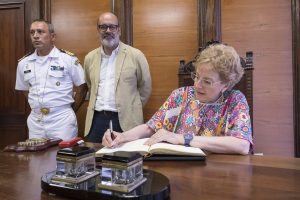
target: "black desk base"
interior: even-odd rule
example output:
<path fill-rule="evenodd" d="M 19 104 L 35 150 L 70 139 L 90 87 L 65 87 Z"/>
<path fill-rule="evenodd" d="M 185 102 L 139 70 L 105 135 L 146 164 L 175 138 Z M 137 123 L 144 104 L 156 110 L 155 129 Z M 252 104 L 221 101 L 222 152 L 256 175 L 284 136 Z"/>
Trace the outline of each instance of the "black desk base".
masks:
<path fill-rule="evenodd" d="M 124 193 L 108 190 L 104 190 L 97 187 L 97 185 L 99 182 L 99 175 L 95 177 L 81 183 L 78 189 L 74 189 L 66 187 L 62 187 L 51 184 L 50 183 L 51 178 L 55 172 L 50 172 L 42 176 L 41 182 L 41 186 L 43 190 L 49 193 L 61 196 L 77 199 L 89 200 L 96 199 L 137 199 L 141 200 L 145 199 L 149 200 L 153 199 L 157 200 L 164 199 L 169 199 L 170 193 L 170 186 L 168 178 L 161 174 L 154 171 L 148 170 L 144 170 L 144 175 L 147 179 L 147 181 L 137 188 L 129 193 Z"/>

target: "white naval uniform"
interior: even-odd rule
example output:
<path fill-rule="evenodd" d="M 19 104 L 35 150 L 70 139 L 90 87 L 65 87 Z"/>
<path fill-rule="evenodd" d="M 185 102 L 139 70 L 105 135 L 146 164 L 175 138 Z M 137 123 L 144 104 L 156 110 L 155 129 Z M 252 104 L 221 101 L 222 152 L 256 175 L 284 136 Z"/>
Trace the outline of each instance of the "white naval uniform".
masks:
<path fill-rule="evenodd" d="M 30 106 L 32 110 L 27 120 L 27 123 L 29 131 L 29 138 L 39 138 L 43 137 L 52 138 L 60 138 L 63 140 L 68 140 L 76 136 L 77 136 L 78 130 L 76 116 L 70 105 L 74 102 L 73 95 L 73 85 L 79 86 L 85 83 L 83 69 L 75 56 L 58 49 L 55 46 L 48 55 L 42 57 L 37 55 L 37 51 L 22 59 L 18 64 L 16 76 L 16 90 L 29 91 L 28 100 Z M 46 115 L 41 113 L 40 108 L 48 108 L 50 112 Z"/>

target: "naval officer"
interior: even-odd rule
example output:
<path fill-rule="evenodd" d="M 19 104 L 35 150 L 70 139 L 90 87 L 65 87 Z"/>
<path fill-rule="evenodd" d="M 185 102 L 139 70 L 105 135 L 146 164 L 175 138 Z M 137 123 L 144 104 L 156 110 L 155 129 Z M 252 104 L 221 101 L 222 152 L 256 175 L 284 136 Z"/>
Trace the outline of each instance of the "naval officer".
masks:
<path fill-rule="evenodd" d="M 75 55 L 67 51 L 56 48 L 54 44 L 55 36 L 53 25 L 43 20 L 36 20 L 31 24 L 30 31 L 30 35 L 35 51 L 25 56 L 19 60 L 16 75 L 16 84 L 15 89 L 23 91 L 28 100 L 29 104 L 31 108 L 31 112 L 27 120 L 29 132 L 29 138 L 59 138 L 63 140 L 68 140 L 76 136 L 78 132 L 77 122 L 75 113 L 82 103 L 86 94 L 87 88 L 84 78 L 83 69 Z M 74 86 L 76 92 L 72 91 Z"/>

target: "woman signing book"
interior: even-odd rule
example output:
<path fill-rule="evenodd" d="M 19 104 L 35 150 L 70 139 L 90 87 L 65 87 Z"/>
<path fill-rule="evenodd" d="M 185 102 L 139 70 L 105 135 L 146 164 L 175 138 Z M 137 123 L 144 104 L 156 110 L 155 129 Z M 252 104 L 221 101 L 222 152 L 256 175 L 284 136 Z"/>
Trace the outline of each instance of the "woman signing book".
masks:
<path fill-rule="evenodd" d="M 231 89 L 242 79 L 244 71 L 242 67 L 240 58 L 236 51 L 233 47 L 222 44 L 212 44 L 203 49 L 196 58 L 194 64 L 196 70 L 191 75 L 195 85 L 184 87 L 174 90 L 165 102 L 160 108 L 146 124 L 140 125 L 128 131 L 121 133 L 113 132 L 114 140 L 109 129 L 103 136 L 102 143 L 104 146 L 113 148 L 123 143 L 135 140 L 141 138 L 150 137 L 145 144 L 150 146 L 159 142 L 166 142 L 170 143 L 196 147 L 215 153 L 242 154 L 248 154 L 253 144 L 251 122 L 249 112 L 249 107 L 245 97 L 240 91 Z"/>

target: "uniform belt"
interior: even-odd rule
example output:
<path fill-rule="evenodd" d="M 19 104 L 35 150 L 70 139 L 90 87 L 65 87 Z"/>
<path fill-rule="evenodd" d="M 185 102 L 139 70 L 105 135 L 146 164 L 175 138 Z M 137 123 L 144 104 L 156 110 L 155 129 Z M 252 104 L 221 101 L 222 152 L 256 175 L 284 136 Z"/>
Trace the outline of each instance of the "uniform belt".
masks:
<path fill-rule="evenodd" d="M 42 114 L 45 115 L 52 114 L 58 111 L 59 111 L 72 107 L 69 105 L 62 105 L 64 106 L 50 107 L 44 107 L 36 108 L 32 109 L 32 111 L 38 114 Z"/>
<path fill-rule="evenodd" d="M 118 113 L 119 112 L 109 111 L 101 110 L 103 111 L 97 111 L 95 110 L 96 113 L 102 115 L 108 116 L 117 115 Z"/>

